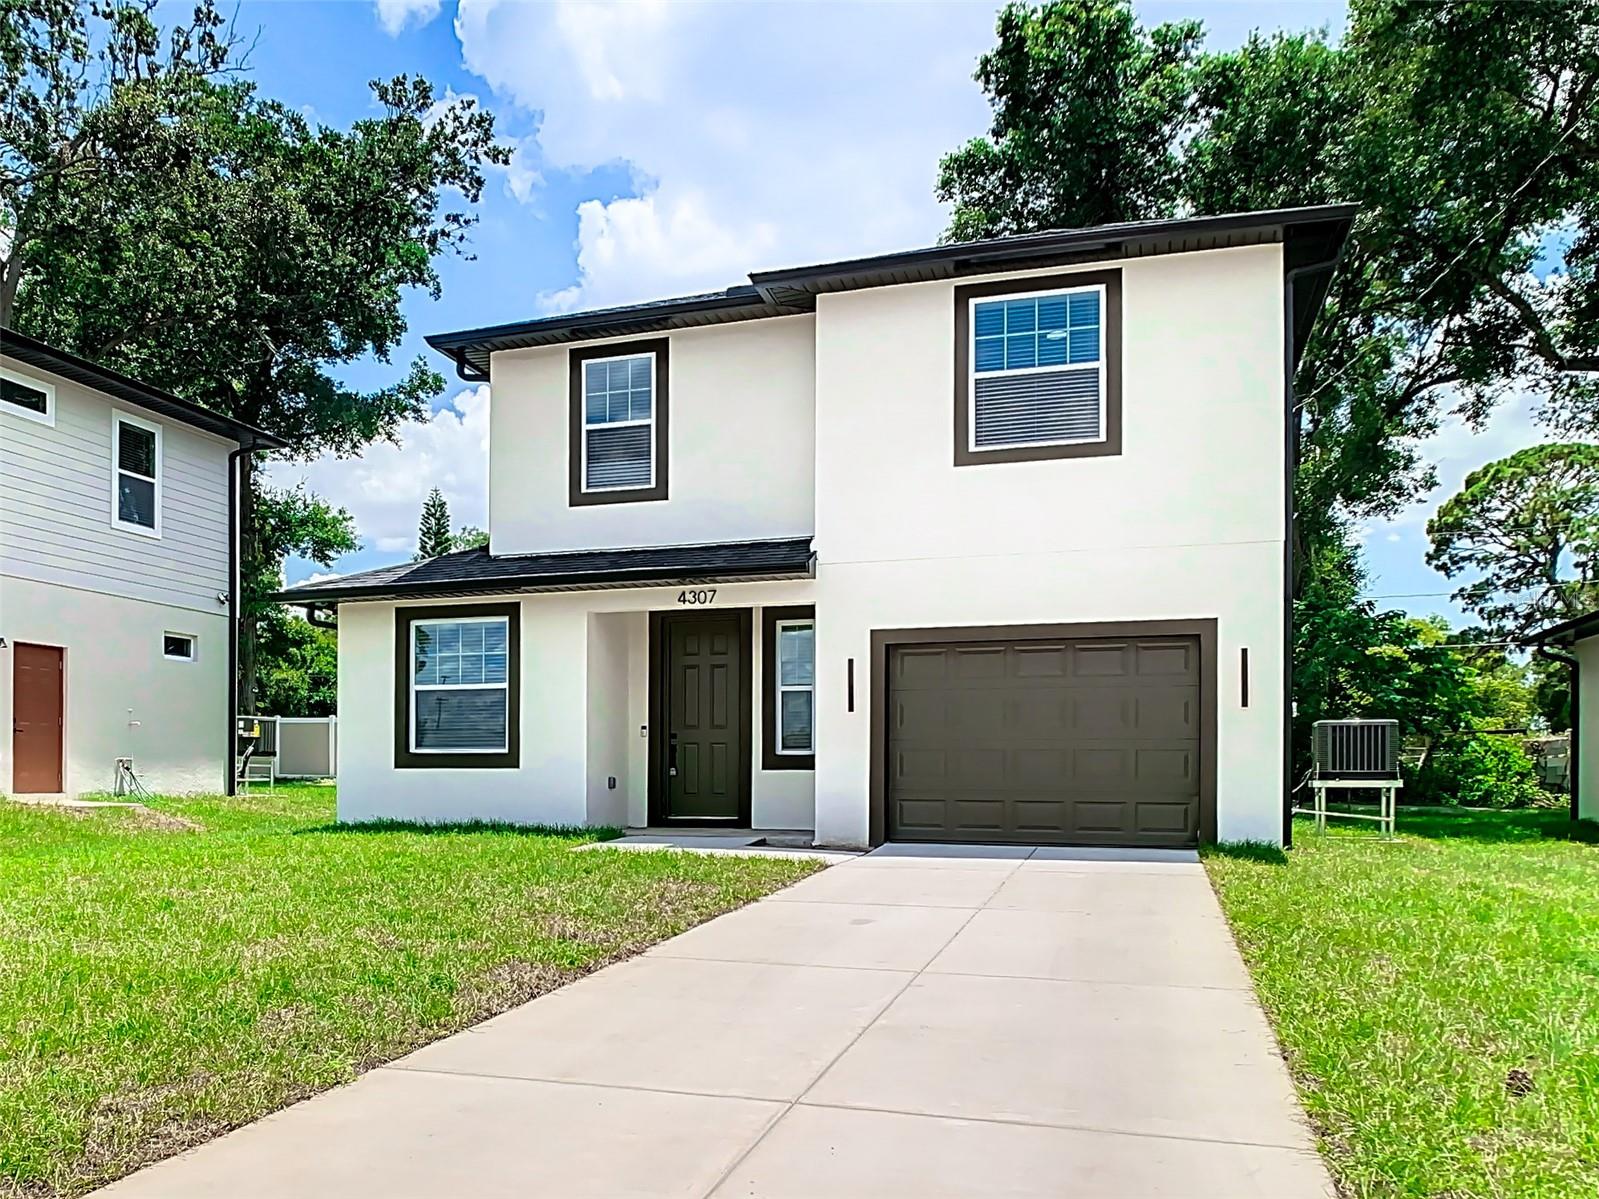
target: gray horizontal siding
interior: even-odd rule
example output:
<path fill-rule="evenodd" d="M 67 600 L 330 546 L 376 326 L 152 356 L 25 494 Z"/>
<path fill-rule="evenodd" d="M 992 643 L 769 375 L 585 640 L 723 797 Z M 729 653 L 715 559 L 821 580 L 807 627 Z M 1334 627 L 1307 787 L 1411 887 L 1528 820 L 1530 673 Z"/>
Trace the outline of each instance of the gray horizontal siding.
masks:
<path fill-rule="evenodd" d="M 39 375 L 56 386 L 55 426 L 51 427 L 0 411 L 0 573 L 107 594 L 182 606 L 209 613 L 222 611 L 216 596 L 228 590 L 227 461 L 231 443 L 136 408 L 119 409 L 162 428 L 161 533 L 159 540 L 111 526 L 112 400 L 56 376 Z"/>

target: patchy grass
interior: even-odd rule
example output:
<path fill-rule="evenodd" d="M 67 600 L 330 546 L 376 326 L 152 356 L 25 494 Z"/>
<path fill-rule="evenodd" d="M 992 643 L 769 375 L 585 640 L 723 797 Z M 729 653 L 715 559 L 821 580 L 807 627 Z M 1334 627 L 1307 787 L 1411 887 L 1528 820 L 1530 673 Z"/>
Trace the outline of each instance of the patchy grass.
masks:
<path fill-rule="evenodd" d="M 1507 1197 L 1538 1199 L 1599 1194 L 1599 848 L 1592 825 L 1573 828 L 1562 811 L 1504 812 L 1401 809 L 1398 842 L 1385 844 L 1372 829 L 1339 827 L 1319 836 L 1306 820 L 1295 825 L 1295 847 L 1286 855 L 1241 846 L 1207 851 L 1206 863 L 1341 1189 L 1348 1196 Z"/>
<path fill-rule="evenodd" d="M 596 834 L 482 826 L 341 828 L 333 824 L 333 789 L 297 785 L 246 797 L 157 800 L 150 812 L 38 808 L 0 802 L 0 1194 L 73 1195 L 304 1097 L 789 883 L 817 868 L 813 861 L 652 853 L 571 853 L 570 847 Z"/>

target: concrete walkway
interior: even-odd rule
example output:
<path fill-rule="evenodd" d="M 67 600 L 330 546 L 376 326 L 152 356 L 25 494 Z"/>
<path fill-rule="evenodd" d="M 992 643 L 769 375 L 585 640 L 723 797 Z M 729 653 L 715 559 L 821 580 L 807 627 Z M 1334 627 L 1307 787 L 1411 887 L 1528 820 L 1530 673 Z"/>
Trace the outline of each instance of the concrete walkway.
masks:
<path fill-rule="evenodd" d="M 828 869 L 786 890 L 319 1096 L 106 1189 L 117 1198 L 220 1196 L 1020 1196 L 1328 1197 L 1331 1188 L 1204 872 L 1191 854 L 1110 854 L 893 847 Z"/>

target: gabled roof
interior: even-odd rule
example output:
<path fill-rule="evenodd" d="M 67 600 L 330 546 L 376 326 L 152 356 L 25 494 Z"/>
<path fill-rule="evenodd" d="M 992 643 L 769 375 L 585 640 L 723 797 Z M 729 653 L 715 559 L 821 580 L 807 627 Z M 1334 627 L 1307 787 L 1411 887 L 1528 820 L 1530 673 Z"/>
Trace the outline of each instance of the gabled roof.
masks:
<path fill-rule="evenodd" d="M 819 294 L 1077 263 L 1283 242 L 1290 252 L 1284 258 L 1317 261 L 1334 258 L 1347 238 L 1357 211 L 1354 205 L 1329 205 L 1133 222 L 947 244 L 850 260 L 751 273 L 749 282 L 717 292 L 543 318 L 429 336 L 426 342 L 452 359 L 463 379 L 485 381 L 492 352 L 812 312 Z M 1320 279 L 1296 290 L 1295 362 L 1331 273 L 1330 263 Z"/>
<path fill-rule="evenodd" d="M 809 577 L 812 559 L 810 537 L 769 540 L 494 556 L 481 547 L 285 589 L 273 598 L 281 602 L 301 604 L 333 604 L 348 600 L 426 598 L 533 592 L 598 590 L 622 587 L 760 581 Z"/>
<path fill-rule="evenodd" d="M 1533 644 L 1557 644 L 1570 645 L 1577 641 L 1599 635 L 1599 611 L 1594 611 L 1567 620 L 1551 626 L 1532 634 L 1530 639 Z"/>
<path fill-rule="evenodd" d="M 250 449 L 285 449 L 289 443 L 274 435 L 210 409 L 149 386 L 133 378 L 8 328 L 0 328 L 0 355 L 51 373 L 103 393 L 123 402 L 237 442 L 242 447 Z"/>

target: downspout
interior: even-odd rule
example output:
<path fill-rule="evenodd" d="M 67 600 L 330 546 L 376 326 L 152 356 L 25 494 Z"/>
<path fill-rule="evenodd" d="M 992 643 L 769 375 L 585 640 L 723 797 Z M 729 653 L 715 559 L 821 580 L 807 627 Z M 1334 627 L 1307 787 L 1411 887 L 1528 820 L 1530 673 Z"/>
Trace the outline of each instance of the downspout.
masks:
<path fill-rule="evenodd" d="M 1570 781 L 1570 791 L 1569 804 L 1571 821 L 1579 820 L 1580 808 L 1579 784 L 1580 780 L 1580 663 L 1575 656 L 1551 649 L 1542 643 L 1534 646 L 1534 654 L 1543 659 L 1566 664 L 1569 668 L 1568 685 L 1569 689 L 1570 733 L 1568 755 L 1568 773 Z"/>
<path fill-rule="evenodd" d="M 227 751 L 225 757 L 224 795 L 236 795 L 235 758 L 237 751 L 238 705 L 238 645 L 240 621 L 241 562 L 240 547 L 242 531 L 240 527 L 239 464 L 244 456 L 264 448 L 252 442 L 230 452 L 228 456 L 228 650 Z"/>
<path fill-rule="evenodd" d="M 1287 418 L 1285 422 L 1284 504 L 1282 690 L 1283 702 L 1283 775 L 1282 842 L 1285 848 L 1292 848 L 1293 767 L 1292 757 L 1294 708 L 1293 695 L 1293 628 L 1295 509 L 1294 488 L 1298 457 L 1300 418 L 1295 396 L 1294 379 L 1296 367 L 1295 353 L 1294 296 L 1295 283 L 1302 276 L 1332 270 L 1343 257 L 1343 239 L 1331 257 L 1284 270 L 1284 392 Z"/>

